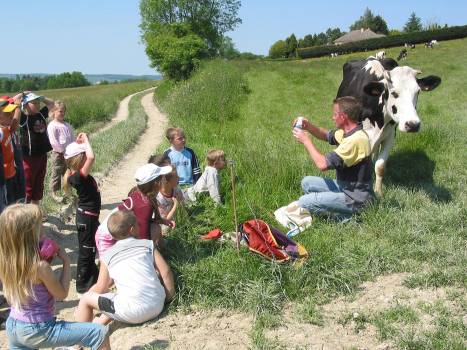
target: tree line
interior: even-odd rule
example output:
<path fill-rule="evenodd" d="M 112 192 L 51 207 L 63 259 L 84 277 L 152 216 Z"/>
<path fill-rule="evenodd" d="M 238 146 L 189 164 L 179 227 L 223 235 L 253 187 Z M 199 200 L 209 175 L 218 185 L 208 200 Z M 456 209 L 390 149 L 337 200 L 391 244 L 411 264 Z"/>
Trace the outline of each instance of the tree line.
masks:
<path fill-rule="evenodd" d="M 318 34 L 309 34 L 299 39 L 293 34 L 283 40 L 276 41 L 269 49 L 269 57 L 274 59 L 279 58 L 284 58 L 297 57 L 297 49 L 302 48 L 315 46 L 332 45 L 336 39 L 347 33 L 337 28 L 329 28 L 325 31 Z M 404 33 L 421 32 L 419 31 L 440 29 L 443 27 L 435 21 L 429 19 L 424 27 L 420 18 L 413 11 L 410 15 L 402 30 L 393 29 L 389 30 L 387 23 L 381 15 L 374 15 L 370 9 L 366 8 L 362 16 L 353 23 L 349 28 L 351 30 L 366 29 L 368 28 L 374 32 L 379 34 L 390 35 L 399 35 Z M 447 28 L 447 23 L 443 26 Z"/>
<path fill-rule="evenodd" d="M 81 72 L 66 72 L 56 75 L 37 76 L 35 75 L 17 75 L 14 79 L 6 78 L 0 78 L 0 91 L 9 92 L 42 90 L 49 89 L 55 89 L 87 86 L 91 85 Z"/>

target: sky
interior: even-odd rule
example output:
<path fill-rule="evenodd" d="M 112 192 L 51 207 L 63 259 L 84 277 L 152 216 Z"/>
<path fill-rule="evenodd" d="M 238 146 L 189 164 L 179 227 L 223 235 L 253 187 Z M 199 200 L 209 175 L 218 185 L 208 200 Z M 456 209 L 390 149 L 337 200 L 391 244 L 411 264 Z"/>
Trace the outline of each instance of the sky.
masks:
<path fill-rule="evenodd" d="M 139 20 L 139 0 L 81 0 L 77 1 L 57 0 L 23 0 L 20 4 L 20 10 L 10 7 L 16 15 L 6 16 L 4 7 L 0 24 L 0 31 L 8 46 L 8 54 L 3 53 L 0 57 L 0 73 L 61 73 L 67 71 L 78 71 L 88 74 L 156 74 L 155 68 L 151 68 L 140 39 Z M 413 10 L 424 24 L 428 21 L 451 25 L 467 25 L 467 1 L 463 0 L 444 1 L 424 0 L 319 1 L 305 0 L 243 0 L 239 13 L 242 23 L 233 31 L 225 34 L 231 37 L 239 50 L 267 55 L 270 46 L 279 39 L 284 39 L 293 32 L 298 39 L 305 35 L 322 32 L 331 27 L 338 27 L 343 31 L 348 31 L 349 26 L 359 18 L 367 6 L 376 15 L 381 15 L 386 21 L 390 29 L 402 29 Z"/>

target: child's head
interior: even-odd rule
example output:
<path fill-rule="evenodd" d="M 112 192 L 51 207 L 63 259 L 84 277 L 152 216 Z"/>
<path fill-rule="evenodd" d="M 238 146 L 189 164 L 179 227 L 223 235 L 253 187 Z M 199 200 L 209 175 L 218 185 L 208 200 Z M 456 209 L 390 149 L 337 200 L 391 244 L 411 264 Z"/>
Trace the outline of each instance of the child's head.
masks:
<path fill-rule="evenodd" d="M 137 237 L 139 232 L 136 217 L 132 211 L 122 211 L 118 210 L 109 217 L 107 224 L 110 233 L 115 240 L 121 240 L 126 238 L 130 236 Z"/>
<path fill-rule="evenodd" d="M 162 185 L 165 186 L 166 186 L 171 189 L 177 187 L 179 181 L 179 177 L 176 170 L 175 166 L 173 166 L 171 165 L 172 170 L 171 172 L 167 174 L 162 176 Z"/>
<path fill-rule="evenodd" d="M 66 148 L 64 154 L 65 162 L 68 168 L 73 171 L 76 171 L 82 168 L 86 160 L 86 145 L 82 143 L 72 142 Z"/>
<path fill-rule="evenodd" d="M 31 92 L 25 95 L 24 96 L 22 100 L 22 108 L 28 115 L 32 115 L 36 114 L 40 112 L 40 103 L 44 98 L 45 97 L 41 96 L 35 94 Z"/>
<path fill-rule="evenodd" d="M 65 116 L 66 110 L 66 106 L 64 102 L 58 100 L 56 101 L 55 101 L 53 106 L 49 112 L 49 116 L 53 118 L 55 120 L 61 122 L 63 122 Z"/>
<path fill-rule="evenodd" d="M 14 111 L 18 106 L 14 104 L 11 98 L 7 96 L 3 96 L 1 97 L 0 98 L 0 125 L 5 126 L 10 126 L 12 121 Z"/>
<path fill-rule="evenodd" d="M 166 166 L 160 167 L 152 163 L 148 163 L 138 168 L 135 174 L 135 178 L 138 190 L 147 197 L 149 197 L 153 194 L 158 194 L 160 187 L 161 176 L 169 173 L 173 170 L 171 166 Z"/>
<path fill-rule="evenodd" d="M 207 153 L 206 160 L 207 164 L 210 166 L 214 167 L 219 170 L 224 169 L 226 165 L 225 151 L 218 149 L 213 149 L 215 150 L 211 150 Z"/>
<path fill-rule="evenodd" d="M 166 136 L 171 145 L 178 150 L 182 149 L 185 147 L 186 141 L 185 135 L 183 129 L 179 128 L 168 128 L 166 132 Z"/>
<path fill-rule="evenodd" d="M 148 161 L 148 163 L 152 163 L 160 167 L 165 166 L 171 165 L 171 161 L 170 157 L 166 154 L 161 154 L 163 155 L 151 155 Z"/>
<path fill-rule="evenodd" d="M 36 282 L 37 276 L 37 268 L 40 260 L 39 251 L 39 239 L 41 230 L 42 218 L 42 213 L 38 206 L 33 204 L 15 204 L 6 208 L 0 216 L 0 279 L 3 283 L 4 292 L 5 296 L 10 303 L 16 307 L 20 305 L 24 305 L 32 294 L 32 285 Z"/>

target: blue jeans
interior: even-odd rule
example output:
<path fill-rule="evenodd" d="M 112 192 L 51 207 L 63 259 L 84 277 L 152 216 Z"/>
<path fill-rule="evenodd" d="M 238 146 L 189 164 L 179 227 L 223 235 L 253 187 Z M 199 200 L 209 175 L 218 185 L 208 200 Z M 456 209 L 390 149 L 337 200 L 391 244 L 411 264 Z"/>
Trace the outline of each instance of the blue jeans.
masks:
<path fill-rule="evenodd" d="M 330 215 L 330 216 L 340 220 L 349 218 L 355 211 L 351 201 L 345 193 L 343 192 L 341 187 L 337 181 L 314 176 L 308 176 L 302 179 L 301 185 L 305 194 L 299 198 L 299 205 L 312 213 L 320 215 Z"/>
<path fill-rule="evenodd" d="M 108 327 L 95 323 L 85 323 L 58 321 L 54 318 L 48 321 L 39 323 L 30 323 L 17 320 L 9 317 L 6 323 L 6 330 L 8 338 L 10 350 L 23 350 L 66 346 L 81 345 L 96 350 L 100 348 L 106 337 L 108 331 Z"/>

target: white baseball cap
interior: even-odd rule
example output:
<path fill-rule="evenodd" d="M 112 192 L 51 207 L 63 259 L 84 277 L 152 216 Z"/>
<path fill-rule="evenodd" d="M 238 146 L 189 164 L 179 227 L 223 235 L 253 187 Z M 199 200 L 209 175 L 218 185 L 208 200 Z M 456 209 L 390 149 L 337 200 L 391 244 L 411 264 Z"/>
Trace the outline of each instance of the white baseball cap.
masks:
<path fill-rule="evenodd" d="M 67 159 L 71 158 L 81 153 L 82 153 L 86 152 L 87 146 L 84 144 L 80 144 L 76 142 L 71 142 L 66 148 L 64 154 L 64 158 Z"/>
<path fill-rule="evenodd" d="M 145 184 L 153 180 L 162 175 L 168 174 L 172 172 L 172 166 L 166 166 L 160 167 L 152 163 L 149 163 L 142 166 L 137 169 L 134 176 L 136 181 L 137 185 Z"/>

